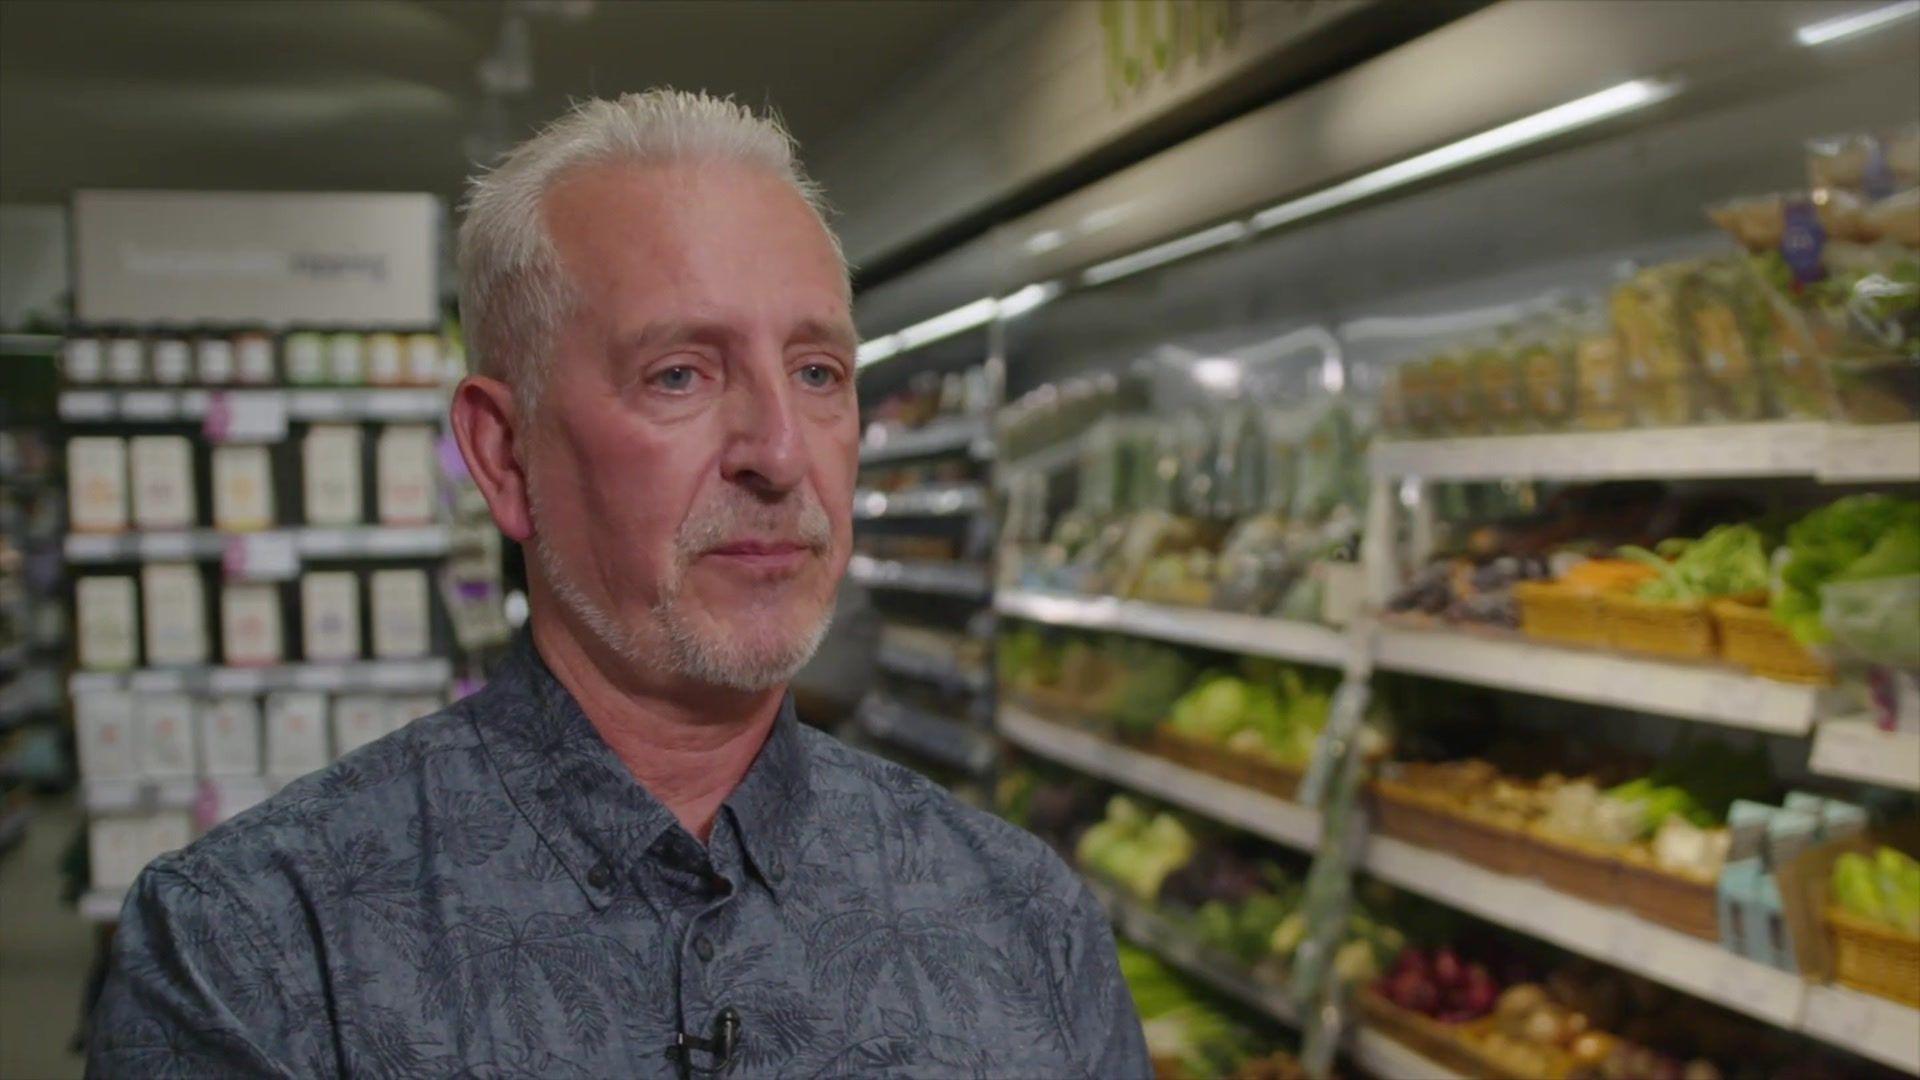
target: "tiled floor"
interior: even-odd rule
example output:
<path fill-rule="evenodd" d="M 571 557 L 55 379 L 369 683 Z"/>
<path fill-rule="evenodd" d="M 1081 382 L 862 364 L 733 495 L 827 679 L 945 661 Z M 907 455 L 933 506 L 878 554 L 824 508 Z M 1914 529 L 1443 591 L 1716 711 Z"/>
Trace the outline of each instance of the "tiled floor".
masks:
<path fill-rule="evenodd" d="M 77 1024 L 81 994 L 94 953 L 95 929 L 59 900 L 62 858 L 81 820 L 70 799 L 43 800 L 21 846 L 0 859 L 0 1080 L 58 1080 L 82 1075 L 82 1057 L 67 1050 Z"/>

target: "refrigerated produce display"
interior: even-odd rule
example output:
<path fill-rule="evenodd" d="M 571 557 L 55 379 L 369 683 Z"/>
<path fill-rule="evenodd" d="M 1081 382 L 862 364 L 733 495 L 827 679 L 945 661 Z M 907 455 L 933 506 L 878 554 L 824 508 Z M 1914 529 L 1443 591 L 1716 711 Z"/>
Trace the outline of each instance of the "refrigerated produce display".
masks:
<path fill-rule="evenodd" d="M 1206 169 L 1378 77 L 1365 65 L 998 228 L 990 298 L 887 330 L 863 379 L 920 359 L 912 341 L 982 326 L 1005 358 L 1007 402 L 993 417 L 996 806 L 1058 847 L 1110 909 L 1130 969 L 1138 948 L 1294 1034 L 1284 1067 L 1307 1074 L 1617 1077 L 1920 1075 L 1920 106 L 1920 67 L 1908 22 L 1879 37 L 1742 28 L 1743 56 L 1707 39 L 1735 31 L 1696 10 L 1674 15 L 1666 41 L 1622 5 L 1593 24 L 1636 34 L 1645 76 L 1548 98 L 1533 84 L 1502 111 L 1478 103 L 1422 140 L 1355 106 L 1382 129 L 1293 174 L 1214 181 Z M 1457 63 L 1539 16 L 1501 4 L 1421 43 Z M 864 299 L 869 308 L 907 313 L 945 272 L 939 262 Z M 1086 225 L 1105 205 L 1179 225 L 1107 242 Z M 1223 1033 L 1200 1076 L 1260 1069 L 1258 1053 Z M 1162 1076 L 1193 1073 L 1155 1051 Z"/>

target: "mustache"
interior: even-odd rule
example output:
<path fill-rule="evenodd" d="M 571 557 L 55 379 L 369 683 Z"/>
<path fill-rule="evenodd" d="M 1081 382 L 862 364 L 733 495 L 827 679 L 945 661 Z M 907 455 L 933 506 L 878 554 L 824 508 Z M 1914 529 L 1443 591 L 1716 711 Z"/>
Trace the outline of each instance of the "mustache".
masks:
<path fill-rule="evenodd" d="M 817 554 L 829 548 L 832 536 L 831 521 L 816 496 L 803 489 L 773 504 L 732 488 L 686 519 L 676 537 L 676 550 L 684 560 L 725 544 L 745 540 L 799 543 Z"/>

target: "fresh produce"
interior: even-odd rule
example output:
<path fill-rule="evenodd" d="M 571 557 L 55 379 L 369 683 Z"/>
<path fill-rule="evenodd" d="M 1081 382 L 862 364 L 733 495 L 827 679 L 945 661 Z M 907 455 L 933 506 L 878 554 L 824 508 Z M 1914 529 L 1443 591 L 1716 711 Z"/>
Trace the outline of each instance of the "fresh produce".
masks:
<path fill-rule="evenodd" d="M 1113 701 L 1112 718 L 1125 729 L 1147 730 L 1161 723 L 1193 679 L 1193 666 L 1182 650 L 1139 639 L 1119 638 L 1111 645 L 1109 655 L 1121 674 L 1121 683 Z"/>
<path fill-rule="evenodd" d="M 1814 646 L 1831 640 L 1831 632 L 1821 619 L 1821 588 L 1827 584 L 1881 579 L 1920 573 L 1920 501 L 1882 495 L 1863 495 L 1846 497 L 1808 515 L 1790 527 L 1787 533 L 1787 558 L 1780 572 L 1780 586 L 1773 595 L 1772 612 L 1801 642 Z"/>
<path fill-rule="evenodd" d="M 1831 890 L 1834 901 L 1851 914 L 1886 926 L 1906 935 L 1920 937 L 1920 862 L 1890 847 L 1881 846 L 1870 856 L 1851 852 L 1838 857 L 1831 870 Z"/>
<path fill-rule="evenodd" d="M 1195 838 L 1175 815 L 1165 812 L 1151 814 L 1128 796 L 1117 795 L 1109 800 L 1106 819 L 1086 830 L 1075 847 L 1076 860 L 1081 867 L 1117 883 L 1135 897 L 1148 903 L 1154 900 L 1166 878 L 1195 855 Z"/>
<path fill-rule="evenodd" d="M 1223 746 L 1235 752 L 1259 756 L 1284 765 L 1302 765 L 1311 758 L 1313 747 L 1327 719 L 1333 688 L 1324 677 L 1306 675 L 1295 669 L 1250 662 L 1244 666 L 1245 676 L 1218 671 L 1209 672 L 1174 703 L 1166 719 L 1168 730 L 1187 738 Z"/>
<path fill-rule="evenodd" d="M 1654 570 L 1656 577 L 1639 585 L 1635 592 L 1641 599 L 1670 603 L 1703 601 L 1707 599 L 1766 591 L 1769 577 L 1767 547 L 1760 531 L 1749 524 L 1717 526 L 1696 541 L 1676 540 L 1662 544 L 1659 554 L 1634 546 L 1623 547 L 1620 554 Z"/>
<path fill-rule="evenodd" d="M 1493 1010 L 1500 995 L 1500 985 L 1485 964 L 1466 961 L 1452 949 L 1444 947 L 1430 951 L 1410 947 L 1401 951 L 1388 974 L 1373 985 L 1374 991 L 1402 1008 L 1448 1023 L 1460 1023 L 1487 1015 Z"/>

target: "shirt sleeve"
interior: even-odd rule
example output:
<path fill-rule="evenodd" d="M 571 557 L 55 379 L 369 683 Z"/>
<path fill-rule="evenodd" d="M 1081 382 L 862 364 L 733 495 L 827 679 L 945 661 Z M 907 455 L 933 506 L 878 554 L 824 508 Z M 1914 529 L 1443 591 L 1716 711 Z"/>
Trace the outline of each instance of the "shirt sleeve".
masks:
<path fill-rule="evenodd" d="M 1106 911 L 1089 890 L 1081 886 L 1075 910 L 1075 923 L 1069 943 L 1071 958 L 1069 979 L 1063 989 L 1074 1015 L 1075 1039 L 1088 1076 L 1105 1080 L 1152 1080 L 1154 1074 L 1135 1004 L 1119 968 L 1116 948 Z"/>
<path fill-rule="evenodd" d="M 123 907 L 101 994 L 91 1018 L 87 1072 L 89 1078 L 222 1076 L 227 1077 L 307 1077 L 337 1074 L 316 955 L 298 945 L 304 933 L 268 935 L 262 922 L 239 896 L 215 883 L 163 861 L 142 872 Z"/>

